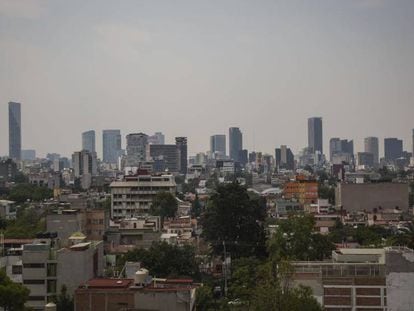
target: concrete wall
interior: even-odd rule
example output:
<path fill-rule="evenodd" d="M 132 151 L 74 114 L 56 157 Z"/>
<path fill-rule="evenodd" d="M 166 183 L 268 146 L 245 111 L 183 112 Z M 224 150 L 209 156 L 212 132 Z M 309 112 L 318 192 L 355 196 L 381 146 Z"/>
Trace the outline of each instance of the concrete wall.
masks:
<path fill-rule="evenodd" d="M 336 204 L 343 207 L 343 209 L 349 212 L 352 211 L 361 211 L 365 210 L 370 211 L 381 206 L 383 208 L 389 208 L 393 209 L 397 206 L 402 210 L 408 210 L 409 190 L 408 185 L 403 183 L 377 183 L 355 184 L 349 184 L 341 183 L 337 185 L 336 194 Z"/>
<path fill-rule="evenodd" d="M 400 252 L 396 251 L 386 252 L 387 270 L 387 277 L 386 279 L 387 291 L 388 311 L 409 311 L 413 310 L 414 302 L 414 254 L 412 251 Z"/>
<path fill-rule="evenodd" d="M 152 310 L 157 311 L 192 311 L 195 301 L 195 289 L 190 289 L 187 291 L 174 291 L 170 292 L 166 291 L 140 291 L 136 292 L 135 297 L 135 307 L 139 310 L 144 310 L 148 311 Z"/>
<path fill-rule="evenodd" d="M 57 282 L 57 291 L 60 292 L 62 284 L 67 286 L 68 294 L 72 295 L 77 287 L 82 283 L 87 281 L 93 278 L 103 276 L 103 243 L 99 242 L 96 246 L 83 251 L 77 251 L 66 249 L 59 250 L 57 254 L 58 265 L 57 266 L 57 273 L 58 277 Z M 94 254 L 97 254 L 97 259 L 96 276 L 94 273 Z"/>

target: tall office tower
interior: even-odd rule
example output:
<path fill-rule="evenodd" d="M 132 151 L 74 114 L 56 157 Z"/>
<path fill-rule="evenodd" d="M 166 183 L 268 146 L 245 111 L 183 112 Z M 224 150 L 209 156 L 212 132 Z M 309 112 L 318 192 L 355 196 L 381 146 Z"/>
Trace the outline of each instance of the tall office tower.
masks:
<path fill-rule="evenodd" d="M 368 152 L 358 152 L 357 157 L 358 161 L 358 165 L 361 166 L 374 167 L 374 156 L 372 153 Z"/>
<path fill-rule="evenodd" d="M 374 166 L 377 166 L 379 163 L 379 141 L 377 137 L 366 137 L 364 140 L 364 152 L 373 154 L 373 162 Z"/>
<path fill-rule="evenodd" d="M 275 157 L 276 165 L 277 169 L 281 169 L 294 170 L 294 156 L 290 148 L 289 148 L 285 145 L 281 145 L 280 148 L 276 148 L 275 151 Z"/>
<path fill-rule="evenodd" d="M 323 118 L 319 117 L 308 118 L 308 146 L 313 153 L 317 152 L 319 151 L 322 155 L 323 153 L 323 138 L 322 123 L 322 119 Z"/>
<path fill-rule="evenodd" d="M 106 163 L 111 163 L 115 164 L 118 163 L 118 159 L 121 154 L 121 134 L 120 130 L 114 129 L 110 130 L 103 130 L 102 134 L 103 140 L 103 162 Z"/>
<path fill-rule="evenodd" d="M 96 152 L 95 145 L 95 131 L 93 130 L 88 130 L 90 131 L 83 132 L 82 135 L 82 149 L 85 150 L 92 152 Z"/>
<path fill-rule="evenodd" d="M 333 160 L 334 155 L 341 152 L 341 142 L 340 138 L 331 138 L 329 143 L 330 149 L 330 162 L 334 161 Z"/>
<path fill-rule="evenodd" d="M 384 154 L 385 160 L 392 161 L 393 161 L 401 157 L 403 152 L 403 141 L 396 138 L 385 138 L 384 141 Z"/>
<path fill-rule="evenodd" d="M 8 102 L 9 120 L 9 157 L 15 160 L 21 160 L 21 104 L 16 102 Z"/>
<path fill-rule="evenodd" d="M 159 132 L 155 132 L 154 135 L 149 136 L 148 139 L 148 143 L 151 144 L 161 145 L 165 144 L 165 137 L 163 133 Z"/>
<path fill-rule="evenodd" d="M 176 137 L 175 139 L 176 145 L 179 151 L 180 171 L 181 174 L 187 174 L 187 137 Z"/>
<path fill-rule="evenodd" d="M 97 161 L 96 152 L 91 152 L 87 150 L 83 150 L 78 152 L 74 152 L 72 156 L 72 165 L 74 170 L 74 174 L 77 178 L 82 176 L 84 175 L 88 175 L 92 176 L 97 174 Z"/>
<path fill-rule="evenodd" d="M 244 150 L 240 150 L 239 155 L 239 160 L 240 164 L 244 167 L 248 162 L 248 150 L 246 149 L 242 149 Z"/>
<path fill-rule="evenodd" d="M 225 157 L 226 155 L 226 136 L 224 135 L 214 135 L 210 137 L 210 151 L 213 156 L 219 155 L 217 156 Z"/>
<path fill-rule="evenodd" d="M 413 142 L 412 148 L 413 150 L 411 151 L 411 155 L 414 159 L 414 129 L 413 130 L 413 140 L 412 144 Z"/>
<path fill-rule="evenodd" d="M 126 135 L 127 144 L 126 148 L 127 152 L 126 161 L 126 166 L 134 167 L 138 167 L 141 162 L 147 161 L 147 150 L 146 150 L 148 143 L 148 136 L 143 133 L 134 133 Z"/>
<path fill-rule="evenodd" d="M 239 154 L 243 147 L 242 137 L 242 133 L 238 127 L 233 127 L 229 128 L 229 152 L 230 158 L 234 160 L 235 161 L 239 162 Z"/>
<path fill-rule="evenodd" d="M 149 144 L 149 152 L 150 156 L 154 162 L 154 172 L 162 172 L 168 169 L 168 171 L 176 173 L 180 171 L 180 153 L 176 144 Z"/>
<path fill-rule="evenodd" d="M 354 158 L 354 151 L 353 140 L 348 141 L 347 139 L 333 138 L 331 138 L 330 141 L 329 145 L 330 149 L 330 162 L 333 163 L 338 164 L 344 162 L 350 163 L 353 162 Z"/>

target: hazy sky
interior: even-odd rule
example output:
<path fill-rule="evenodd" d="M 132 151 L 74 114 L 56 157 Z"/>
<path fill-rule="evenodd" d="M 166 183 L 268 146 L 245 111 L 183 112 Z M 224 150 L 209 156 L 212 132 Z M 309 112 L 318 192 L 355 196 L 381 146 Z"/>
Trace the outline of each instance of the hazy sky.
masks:
<path fill-rule="evenodd" d="M 325 152 L 331 137 L 354 139 L 356 152 L 361 150 L 365 136 L 379 136 L 381 152 L 383 137 L 403 137 L 405 149 L 411 149 L 411 131 L 414 126 L 414 0 L 302 0 L 270 1 L 216 0 L 80 1 L 44 1 L 0 0 L 0 154 L 8 154 L 8 122 L 7 103 L 14 100 L 22 103 L 22 149 L 35 149 L 41 157 L 47 152 L 57 152 L 67 155 L 81 148 L 81 132 L 90 129 L 97 130 L 97 151 L 101 156 L 102 129 L 120 128 L 123 136 L 132 132 L 164 132 L 168 143 L 176 136 L 188 136 L 190 154 L 209 149 L 209 135 L 228 133 L 228 126 L 239 126 L 244 133 L 244 147 L 273 153 L 274 146 L 287 143 L 296 152 L 307 144 L 307 117 L 323 116 Z"/>

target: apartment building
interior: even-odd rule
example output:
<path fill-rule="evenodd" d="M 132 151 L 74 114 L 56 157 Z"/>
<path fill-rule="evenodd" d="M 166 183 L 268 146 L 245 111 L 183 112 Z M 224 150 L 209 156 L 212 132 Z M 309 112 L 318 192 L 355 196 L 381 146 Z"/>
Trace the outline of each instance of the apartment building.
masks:
<path fill-rule="evenodd" d="M 399 311 L 410 311 L 414 303 L 414 297 L 411 292 L 414 285 L 414 251 L 406 248 L 360 249 L 344 249 L 333 250 L 332 261 L 308 262 L 293 262 L 295 272 L 293 277 L 294 285 L 302 284 L 311 287 L 315 297 L 327 311 L 341 310 L 348 311 L 364 310 Z"/>
<path fill-rule="evenodd" d="M 176 189 L 176 184 L 173 175 L 138 175 L 136 176 L 128 176 L 122 181 L 113 181 L 110 186 L 112 199 L 111 212 L 111 218 L 115 219 L 133 217 L 146 214 L 149 212 L 153 199 L 158 192 L 170 192 L 175 195 Z"/>
<path fill-rule="evenodd" d="M 103 242 L 87 242 L 76 244 L 66 248 L 57 249 L 53 239 L 42 239 L 36 240 L 31 244 L 24 245 L 21 259 L 22 261 L 22 275 L 23 285 L 27 287 L 30 291 L 30 296 L 25 306 L 37 310 L 44 310 L 45 305 L 54 300 L 63 285 L 67 286 L 68 294 L 72 295 L 79 284 L 91 278 L 103 276 Z"/>

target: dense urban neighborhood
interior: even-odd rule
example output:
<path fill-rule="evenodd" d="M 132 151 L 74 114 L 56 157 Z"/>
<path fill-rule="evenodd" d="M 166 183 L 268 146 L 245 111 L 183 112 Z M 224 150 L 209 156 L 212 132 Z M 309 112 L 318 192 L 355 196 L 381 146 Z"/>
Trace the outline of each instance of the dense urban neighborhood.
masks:
<path fill-rule="evenodd" d="M 82 148 L 69 158 L 51 152 L 41 159 L 33 150 L 21 150 L 21 104 L 13 102 L 9 104 L 10 155 L 0 161 L 1 267 L 0 305 L 7 310 L 129 310 L 409 310 L 414 303 L 414 227 L 413 223 L 414 169 L 413 152 L 403 151 L 401 139 L 384 138 L 384 158 L 379 156 L 378 137 L 365 138 L 363 152 L 354 152 L 353 140 L 330 138 L 328 158 L 323 153 L 322 118 L 308 118 L 308 145 L 296 156 L 286 144 L 274 149 L 274 154 L 243 150 L 243 133 L 237 126 L 229 128 L 229 152 L 224 134 L 210 136 L 210 151 L 188 157 L 186 137 L 176 137 L 173 144 L 167 144 L 161 132 L 151 135 L 136 133 L 126 135 L 126 149 L 122 149 L 120 130 L 104 130 L 102 134 L 103 147 L 101 160 L 97 155 L 94 129 L 81 134 Z"/>

